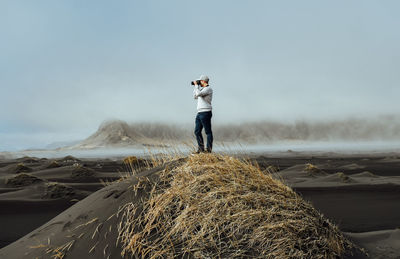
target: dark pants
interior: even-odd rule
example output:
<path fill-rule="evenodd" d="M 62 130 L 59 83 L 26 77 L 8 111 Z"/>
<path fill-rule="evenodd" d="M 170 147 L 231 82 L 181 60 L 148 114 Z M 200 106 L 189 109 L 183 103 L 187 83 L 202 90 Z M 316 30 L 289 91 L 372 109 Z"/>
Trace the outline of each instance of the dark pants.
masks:
<path fill-rule="evenodd" d="M 204 127 L 206 135 L 207 135 L 207 150 L 211 152 L 212 148 L 213 136 L 211 126 L 211 120 L 212 114 L 211 110 L 206 112 L 198 112 L 196 117 L 195 124 L 195 129 L 194 133 L 196 137 L 198 145 L 198 150 L 200 151 L 204 151 L 204 143 L 202 133 L 203 126 Z"/>

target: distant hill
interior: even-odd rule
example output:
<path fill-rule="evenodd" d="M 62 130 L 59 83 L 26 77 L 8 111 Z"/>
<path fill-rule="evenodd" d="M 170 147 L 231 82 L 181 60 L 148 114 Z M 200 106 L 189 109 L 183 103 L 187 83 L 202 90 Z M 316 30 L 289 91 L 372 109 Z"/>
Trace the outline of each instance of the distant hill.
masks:
<path fill-rule="evenodd" d="M 385 141 L 400 141 L 400 116 L 382 116 L 369 119 L 364 118 L 351 118 L 339 120 L 323 121 L 306 121 L 284 122 L 268 121 L 250 122 L 234 124 L 219 124 L 218 121 L 213 121 L 213 132 L 215 141 L 249 143 L 249 144 L 268 143 L 283 141 Z M 174 125 L 163 123 L 129 123 L 119 120 L 113 120 L 102 123 L 96 132 L 83 141 L 69 146 L 68 148 L 89 149 L 103 147 L 116 147 L 139 146 L 147 145 L 154 146 L 185 141 L 190 140 L 194 141 L 194 125 Z"/>
<path fill-rule="evenodd" d="M 139 146 L 159 146 L 166 142 L 173 140 L 183 140 L 187 134 L 184 130 L 176 127 L 153 123 L 131 124 L 130 125 L 124 121 L 118 120 L 113 120 L 111 121 L 107 121 L 101 124 L 96 132 L 84 140 L 74 145 L 70 146 L 70 148 L 82 148 L 87 149 L 103 147 L 116 147 Z"/>

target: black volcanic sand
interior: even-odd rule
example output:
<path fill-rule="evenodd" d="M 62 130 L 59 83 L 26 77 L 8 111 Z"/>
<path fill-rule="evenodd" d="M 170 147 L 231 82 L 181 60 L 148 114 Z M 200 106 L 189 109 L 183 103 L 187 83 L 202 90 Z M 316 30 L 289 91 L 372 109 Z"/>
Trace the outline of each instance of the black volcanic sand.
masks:
<path fill-rule="evenodd" d="M 312 204 L 351 238 L 354 242 L 367 250 L 371 258 L 400 258 L 400 154 L 354 155 L 342 155 L 333 153 L 314 155 L 295 154 L 289 152 L 278 156 L 271 154 L 251 156 L 263 168 L 270 170 L 278 178 L 282 180 L 300 194 L 304 199 L 309 200 Z M 313 164 L 314 170 L 306 169 L 308 164 Z"/>
<path fill-rule="evenodd" d="M 67 230 L 98 218 L 88 225 L 91 237 L 100 223 L 102 228 L 112 228 L 116 223 L 115 219 L 108 220 L 97 214 L 100 210 L 115 211 L 121 203 L 120 200 L 128 200 L 132 195 L 125 192 L 130 183 L 123 182 L 104 187 L 101 181 L 112 181 L 118 179 L 127 169 L 122 161 L 117 161 L 94 159 L 89 160 L 59 159 L 55 165 L 52 160 L 23 158 L 16 160 L 0 160 L 0 230 L 0 245 L 5 246 L 14 243 L 0 250 L 0 258 L 31 258 L 42 255 L 34 248 L 26 250 L 27 246 L 47 245 L 34 240 L 44 240 L 46 235 L 64 230 L 65 235 L 78 235 L 82 233 L 69 233 Z M 397 154 L 345 155 L 331 153 L 312 155 L 302 153 L 289 152 L 281 154 L 245 155 L 258 163 L 261 168 L 270 170 L 275 176 L 285 182 L 312 204 L 351 238 L 357 244 L 366 249 L 371 258 L 400 258 L 400 158 Z M 118 254 L 119 246 L 106 247 L 106 243 L 98 242 L 84 234 L 87 245 L 102 247 L 88 254 L 88 247 L 74 248 L 67 258 L 77 258 L 83 254 L 91 258 L 104 258 L 104 249 L 107 254 Z M 15 171 L 18 163 L 22 163 L 31 170 L 25 173 L 43 180 L 21 187 L 17 187 L 6 184 L 6 180 L 21 173 Z M 92 201 L 104 198 L 100 208 L 90 208 Z M 52 189 L 47 186 L 56 182 L 62 185 L 52 196 Z M 50 235 L 49 240 L 58 244 L 68 243 L 68 238 L 53 240 Z M 73 173 L 78 169 L 84 169 L 81 178 Z M 78 201 L 95 192 L 84 200 L 74 205 Z M 115 231 L 110 231 L 110 235 L 115 235 Z M 149 174 L 148 170 L 140 174 Z M 359 255 L 351 258 L 363 258 Z M 29 255 L 20 254 L 28 251 Z M 35 229 L 31 234 L 25 235 Z M 103 230 L 102 235 L 107 235 Z"/>
<path fill-rule="evenodd" d="M 308 200 L 319 210 L 339 226 L 342 231 L 353 232 L 361 232 L 400 228 L 400 156 L 375 156 L 377 157 L 325 155 L 326 156 L 292 157 L 282 158 L 276 157 L 258 156 L 254 158 L 262 169 L 272 165 L 276 171 L 275 175 L 282 180 Z M 318 173 L 311 173 L 304 169 L 308 163 L 317 167 Z"/>
<path fill-rule="evenodd" d="M 121 248 L 116 242 L 118 232 L 116 231 L 119 221 L 117 213 L 120 206 L 129 202 L 139 202 L 140 196 L 136 196 L 132 186 L 135 185 L 140 177 L 156 177 L 155 173 L 164 169 L 166 165 L 147 170 L 137 173 L 137 177 L 131 177 L 106 186 L 74 205 L 51 220 L 18 240 L 0 250 L 0 258 L 5 258 L 9 259 L 18 258 L 60 258 L 57 248 L 62 249 L 63 246 L 66 250 L 67 254 L 66 258 L 120 258 Z M 176 166 L 183 161 L 179 160 L 169 164 L 172 166 Z M 47 253 L 48 249 L 52 250 Z"/>
<path fill-rule="evenodd" d="M 123 175 L 128 173 L 128 169 L 122 161 L 114 161 L 106 159 L 98 160 L 82 160 L 70 156 L 58 159 L 43 159 L 28 157 L 10 160 L 0 160 L 0 247 L 6 246 L 47 222 L 72 205 L 105 186 L 104 182 L 111 182 L 117 180 Z"/>

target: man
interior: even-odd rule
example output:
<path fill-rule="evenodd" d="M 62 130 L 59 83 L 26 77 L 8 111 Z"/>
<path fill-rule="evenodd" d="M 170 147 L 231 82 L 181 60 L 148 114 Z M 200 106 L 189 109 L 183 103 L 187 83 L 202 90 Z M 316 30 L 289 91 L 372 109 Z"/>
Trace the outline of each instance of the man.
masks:
<path fill-rule="evenodd" d="M 197 80 L 193 81 L 194 89 L 193 93 L 194 99 L 197 99 L 197 110 L 198 112 L 196 116 L 194 133 L 196 137 L 198 145 L 198 149 L 196 153 L 207 152 L 212 152 L 213 135 L 211 127 L 212 107 L 211 103 L 213 94 L 213 90 L 209 85 L 209 78 L 203 75 Z M 205 151 L 204 147 L 204 143 L 202 133 L 203 127 L 207 136 L 207 147 Z M 200 86 L 198 83 L 199 80 Z"/>

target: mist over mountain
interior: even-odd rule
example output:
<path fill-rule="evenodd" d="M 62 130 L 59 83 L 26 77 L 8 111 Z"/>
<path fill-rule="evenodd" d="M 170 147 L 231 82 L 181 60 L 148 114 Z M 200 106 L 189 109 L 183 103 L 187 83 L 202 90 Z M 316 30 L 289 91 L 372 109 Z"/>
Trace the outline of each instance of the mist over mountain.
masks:
<path fill-rule="evenodd" d="M 400 140 L 400 116 L 382 116 L 369 119 L 363 118 L 352 118 L 340 120 L 322 121 L 298 121 L 290 123 L 271 121 L 250 122 L 237 124 L 220 124 L 214 123 L 213 128 L 213 132 L 215 141 L 228 142 L 237 142 L 253 144 L 295 140 L 308 141 L 381 141 Z M 164 143 L 194 140 L 193 127 L 175 124 L 157 123 L 144 122 L 140 123 L 129 123 L 119 120 L 110 120 L 102 123 L 96 132 L 73 147 L 80 148 L 114 147 L 144 145 L 159 145 Z"/>
<path fill-rule="evenodd" d="M 183 140 L 189 137 L 188 132 L 184 130 L 184 129 L 174 125 L 169 125 L 158 123 L 144 123 L 128 124 L 127 122 L 120 120 L 110 120 L 102 123 L 99 127 L 97 131 L 86 139 L 76 145 L 71 147 L 78 148 L 116 147 L 148 145 L 153 146 L 162 145 L 164 142 L 176 140 Z"/>
<path fill-rule="evenodd" d="M 286 123 L 266 121 L 239 124 L 225 125 L 221 125 L 215 129 L 217 137 L 226 141 L 231 141 L 236 139 L 251 143 L 290 140 L 323 141 L 357 141 L 400 140 L 400 116 L 393 116 L 384 116 L 367 119 L 365 118 L 352 118 L 340 120 L 318 121 L 298 121 L 291 123 Z"/>

